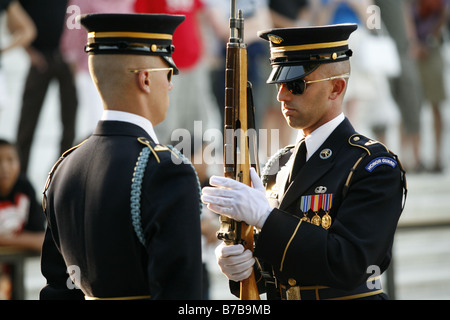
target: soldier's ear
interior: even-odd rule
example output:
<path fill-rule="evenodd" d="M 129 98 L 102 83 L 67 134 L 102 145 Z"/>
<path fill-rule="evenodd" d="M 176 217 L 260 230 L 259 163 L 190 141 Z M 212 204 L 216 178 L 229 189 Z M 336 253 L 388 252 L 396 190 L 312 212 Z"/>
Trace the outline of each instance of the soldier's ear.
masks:
<path fill-rule="evenodd" d="M 346 80 L 343 78 L 339 78 L 334 80 L 333 79 L 332 85 L 333 83 L 333 87 L 331 92 L 329 96 L 329 99 L 334 100 L 336 99 L 345 93 L 345 91 L 347 84 Z"/>
<path fill-rule="evenodd" d="M 138 85 L 139 89 L 147 93 L 150 93 L 150 82 L 151 84 L 150 77 L 150 72 L 146 71 L 140 71 L 138 74 Z"/>

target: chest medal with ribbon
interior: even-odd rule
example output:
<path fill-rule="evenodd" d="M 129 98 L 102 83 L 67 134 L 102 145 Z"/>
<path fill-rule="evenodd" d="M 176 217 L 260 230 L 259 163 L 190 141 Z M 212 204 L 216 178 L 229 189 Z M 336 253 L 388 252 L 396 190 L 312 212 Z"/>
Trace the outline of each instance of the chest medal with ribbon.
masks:
<path fill-rule="evenodd" d="M 300 209 L 303 214 L 302 220 L 316 225 L 321 226 L 325 229 L 329 229 L 332 223 L 332 219 L 329 214 L 332 204 L 333 194 L 318 194 L 314 195 L 310 195 L 302 196 L 300 202 Z M 310 219 L 309 219 L 308 215 L 310 209 L 315 215 Z M 318 214 L 321 209 L 325 213 L 321 218 Z"/>

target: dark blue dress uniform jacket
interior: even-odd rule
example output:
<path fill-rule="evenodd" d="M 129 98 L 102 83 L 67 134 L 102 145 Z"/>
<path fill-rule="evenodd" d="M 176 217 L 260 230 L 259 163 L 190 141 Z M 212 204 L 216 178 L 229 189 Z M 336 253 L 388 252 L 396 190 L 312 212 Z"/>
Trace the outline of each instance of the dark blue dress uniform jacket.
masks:
<path fill-rule="evenodd" d="M 281 190 L 277 197 L 278 205 L 269 216 L 264 225 L 257 241 L 254 253 L 260 260 L 271 266 L 279 284 L 294 283 L 301 286 L 326 286 L 342 290 L 351 290 L 365 283 L 372 272 L 368 273 L 368 266 L 378 266 L 381 273 L 387 268 L 390 262 L 394 233 L 402 210 L 403 190 L 403 170 L 397 158 L 387 150 L 385 146 L 356 133 L 346 118 L 332 133 L 318 150 L 309 159 L 290 185 L 286 187 L 285 193 Z M 300 220 L 304 215 L 300 207 L 302 197 L 321 193 L 332 194 L 333 198 L 330 214 L 333 225 L 328 229 Z M 352 168 L 360 157 L 361 159 L 353 173 L 346 194 L 344 188 Z M 283 184 L 286 179 L 282 177 L 283 167 L 277 176 L 277 182 Z M 321 151 L 331 149 L 331 157 L 320 156 Z M 310 210 L 308 215 L 311 219 L 314 213 Z M 323 216 L 324 212 L 320 210 L 319 215 Z"/>
<path fill-rule="evenodd" d="M 141 206 L 141 215 L 146 247 L 140 243 L 132 226 L 130 211 L 130 196 L 133 173 L 139 154 L 144 147 L 136 138 L 141 137 L 152 140 L 144 130 L 133 124 L 116 121 L 100 121 L 95 133 L 63 160 L 54 173 L 47 192 L 46 214 L 48 226 L 42 252 L 42 271 L 47 280 L 47 284 L 40 293 L 40 299 L 74 299 L 88 297 L 108 298 L 115 297 L 151 296 L 151 299 L 201 299 L 201 245 L 199 188 L 195 173 L 190 164 L 176 164 L 171 160 L 171 151 L 158 151 L 159 164 L 154 155 L 150 154 L 142 185 Z M 81 290 L 73 289 L 67 271 L 68 266 L 72 272 L 78 272 Z"/>

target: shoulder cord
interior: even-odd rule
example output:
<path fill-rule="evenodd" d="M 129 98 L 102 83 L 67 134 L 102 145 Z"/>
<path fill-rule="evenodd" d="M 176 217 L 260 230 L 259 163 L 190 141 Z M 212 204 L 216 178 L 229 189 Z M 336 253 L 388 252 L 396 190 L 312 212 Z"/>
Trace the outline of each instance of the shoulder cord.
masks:
<path fill-rule="evenodd" d="M 264 166 L 261 172 L 261 179 L 263 183 L 263 185 L 266 185 L 269 174 L 272 167 L 281 157 L 291 150 L 291 149 L 295 147 L 293 145 L 289 145 L 284 148 L 280 149 L 270 158 L 269 159 Z"/>
<path fill-rule="evenodd" d="M 347 194 L 350 184 L 351 181 L 354 173 L 361 162 L 368 154 L 369 153 L 363 152 L 361 156 L 358 159 L 350 170 L 349 174 L 346 180 L 346 182 L 343 188 L 342 193 L 342 198 L 345 198 Z"/>
<path fill-rule="evenodd" d="M 151 151 L 150 147 L 144 147 L 140 153 L 134 171 L 132 180 L 131 191 L 130 203 L 132 224 L 136 234 L 141 244 L 145 246 L 145 242 L 144 233 L 142 228 L 140 204 L 141 198 L 142 181 L 143 181 L 145 171 Z M 199 195 L 201 192 L 201 188 L 199 180 L 196 172 L 193 166 L 189 160 L 182 154 L 178 150 L 171 146 L 167 146 L 170 150 L 174 152 L 178 157 L 182 159 L 183 163 L 189 164 L 194 171 L 197 180 Z M 200 209 L 202 209 L 202 204 L 200 200 Z"/>
<path fill-rule="evenodd" d="M 135 232 L 141 244 L 145 246 L 145 242 L 144 235 L 141 223 L 140 206 L 141 193 L 142 183 L 144 175 L 150 152 L 151 152 L 150 148 L 144 147 L 140 153 L 134 171 L 131 188 L 131 196 L 130 201 L 132 225 L 133 225 Z"/>

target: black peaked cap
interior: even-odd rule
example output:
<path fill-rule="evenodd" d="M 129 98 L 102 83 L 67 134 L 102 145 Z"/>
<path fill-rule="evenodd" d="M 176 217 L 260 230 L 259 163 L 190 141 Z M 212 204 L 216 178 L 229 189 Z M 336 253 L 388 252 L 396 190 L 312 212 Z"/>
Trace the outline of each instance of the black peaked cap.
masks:
<path fill-rule="evenodd" d="M 313 71 L 319 64 L 348 60 L 352 53 L 348 45 L 348 40 L 351 33 L 357 29 L 357 24 L 339 24 L 335 25 L 308 27 L 286 28 L 278 28 L 258 32 L 258 36 L 270 42 L 270 59 L 273 70 L 266 83 L 277 83 L 286 82 L 302 78 Z"/>
<path fill-rule="evenodd" d="M 90 54 L 131 54 L 160 56 L 173 68 L 176 75 L 178 70 L 172 58 L 174 47 L 172 43 L 173 34 L 178 26 L 184 21 L 185 17 L 181 15 L 153 14 L 88 14 L 80 16 L 79 20 L 86 29 L 88 33 L 88 40 L 84 50 Z"/>

